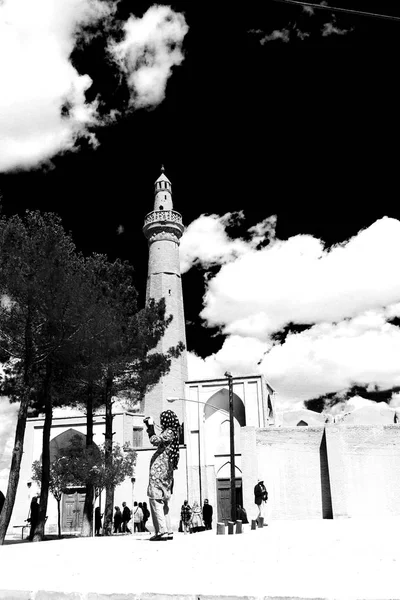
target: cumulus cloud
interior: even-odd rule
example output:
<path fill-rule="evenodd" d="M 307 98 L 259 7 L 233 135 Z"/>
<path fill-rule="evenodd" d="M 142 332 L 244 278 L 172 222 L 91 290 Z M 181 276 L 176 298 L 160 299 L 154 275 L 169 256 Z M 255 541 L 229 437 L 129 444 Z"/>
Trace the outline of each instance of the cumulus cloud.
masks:
<path fill-rule="evenodd" d="M 194 356 L 189 359 L 190 377 L 197 378 L 196 371 L 205 377 L 220 377 L 227 369 L 238 375 L 264 373 L 283 403 L 293 403 L 350 388 L 355 385 L 390 389 L 400 385 L 398 358 L 400 350 L 400 328 L 390 321 L 400 316 L 400 281 L 395 276 L 400 248 L 400 221 L 386 217 L 377 221 L 347 241 L 327 249 L 322 241 L 307 235 L 295 236 L 286 240 L 271 238 L 267 247 L 254 246 L 253 240 L 241 240 L 240 252 L 233 256 L 217 249 L 220 242 L 222 249 L 234 241 L 224 237 L 220 220 L 217 239 L 208 241 L 221 267 L 216 274 L 208 273 L 205 279 L 206 291 L 202 316 L 208 326 L 218 326 L 227 337 L 220 351 L 204 359 Z M 272 335 L 291 324 L 308 324 L 308 329 L 287 335 L 282 344 Z M 208 253 L 203 258 L 202 243 L 197 245 L 197 263 L 206 267 L 210 264 Z M 197 230 L 194 222 L 186 232 L 186 247 L 191 248 L 190 232 Z M 218 220 L 214 214 L 214 227 Z"/>
<path fill-rule="evenodd" d="M 85 92 L 93 84 L 88 74 L 79 74 L 70 61 L 70 56 L 75 44 L 78 29 L 110 16 L 113 10 L 112 3 L 98 0 L 42 0 L 35 2 L 28 0 L 5 0 L 0 6 L 0 79 L 1 83 L 0 106 L 0 171 L 21 167 L 31 167 L 62 151 L 72 149 L 79 137 L 86 136 L 94 143 L 88 128 L 97 122 L 97 102 L 86 103 Z"/>
<path fill-rule="evenodd" d="M 251 240 L 247 241 L 241 238 L 232 239 L 227 233 L 226 228 L 241 222 L 244 217 L 243 211 L 235 213 L 227 213 L 222 216 L 214 215 L 202 215 L 187 227 L 181 240 L 180 251 L 181 273 L 187 272 L 193 265 L 200 264 L 204 267 L 227 263 L 255 248 L 261 243 L 275 237 L 276 215 L 267 218 L 260 223 L 247 229 Z"/>
<path fill-rule="evenodd" d="M 205 306 L 201 315 L 210 326 L 220 326 L 225 333 L 245 333 L 247 323 L 250 327 L 256 317 L 261 326 L 257 335 L 262 339 L 290 323 L 311 324 L 326 321 L 330 322 L 352 317 L 362 312 L 398 303 L 400 296 L 400 280 L 393 276 L 397 268 L 397 257 L 400 252 L 400 222 L 396 219 L 382 218 L 344 243 L 325 249 L 322 241 L 307 235 L 297 235 L 285 241 L 275 240 L 268 246 L 257 251 L 248 244 L 236 259 L 222 266 L 219 272 L 208 280 L 205 301 Z M 190 238 L 185 243 L 190 244 Z"/>
<path fill-rule="evenodd" d="M 106 27 L 111 32 L 118 33 L 119 22 L 113 19 L 118 4 L 112 0 L 4 0 L 0 4 L 0 171 L 32 168 L 44 163 L 58 153 L 76 149 L 79 141 L 85 138 L 95 147 L 98 143 L 93 131 L 94 126 L 107 125 L 118 113 L 115 107 L 105 117 L 99 118 L 99 98 L 91 102 L 86 102 L 86 93 L 93 83 L 88 74 L 79 73 L 70 60 L 79 38 L 87 43 L 91 38 L 82 34 L 89 27 Z M 131 108 L 142 106 L 153 106 L 163 100 L 167 80 L 173 65 L 182 63 L 181 43 L 187 27 L 182 16 L 163 6 L 154 6 L 140 19 L 131 16 L 124 26 L 124 38 L 120 44 L 110 43 L 110 51 L 127 76 L 131 94 Z"/>
<path fill-rule="evenodd" d="M 125 73 L 128 84 L 132 92 L 131 102 L 137 107 L 151 106 L 164 100 L 167 81 L 174 65 L 180 65 L 184 58 L 182 51 L 182 41 L 188 30 L 183 14 L 175 13 L 169 6 L 153 6 L 139 19 L 132 15 L 124 25 L 124 38 L 118 43 L 110 43 L 110 52 Z"/>

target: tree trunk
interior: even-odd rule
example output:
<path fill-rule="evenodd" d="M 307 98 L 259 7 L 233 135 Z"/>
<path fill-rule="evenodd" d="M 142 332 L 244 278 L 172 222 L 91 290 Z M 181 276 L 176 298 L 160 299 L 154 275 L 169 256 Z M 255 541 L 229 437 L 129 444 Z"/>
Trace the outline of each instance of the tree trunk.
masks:
<path fill-rule="evenodd" d="M 62 537 L 61 530 L 61 512 L 60 508 L 61 498 L 59 497 L 57 497 L 57 514 L 58 532 L 58 537 L 60 538 Z"/>
<path fill-rule="evenodd" d="M 86 487 L 84 507 L 83 515 L 82 532 L 82 537 L 93 537 L 93 516 L 94 494 L 94 486 L 90 483 L 86 483 Z M 88 389 L 86 412 L 87 419 L 86 424 L 87 431 L 86 436 L 86 445 L 87 449 L 93 448 L 93 391 L 90 385 Z"/>
<path fill-rule="evenodd" d="M 112 389 L 113 379 L 111 374 L 109 373 L 106 381 L 105 392 L 105 465 L 107 470 L 111 471 L 112 467 L 112 440 L 113 436 L 112 427 L 113 418 L 112 413 Z M 114 496 L 114 487 L 107 485 L 106 490 L 106 494 L 104 516 L 103 526 L 105 535 L 109 535 L 112 530 Z"/>
<path fill-rule="evenodd" d="M 29 301 L 28 308 L 28 313 L 25 330 L 24 385 L 25 389 L 22 397 L 18 414 L 14 445 L 10 470 L 6 498 L 0 516 L 0 545 L 3 545 L 5 537 L 11 518 L 16 496 L 19 481 L 21 461 L 22 461 L 24 439 L 26 427 L 27 414 L 30 400 L 32 380 L 33 348 L 32 323 L 32 311 L 31 304 Z"/>
<path fill-rule="evenodd" d="M 43 428 L 42 457 L 42 470 L 41 487 L 39 513 L 38 522 L 35 529 L 33 540 L 35 542 L 42 541 L 44 537 L 44 533 L 48 501 L 50 478 L 50 441 L 52 421 L 53 411 L 51 392 L 52 365 L 48 364 L 46 368 L 46 374 L 44 394 L 45 408 L 45 419 Z"/>
<path fill-rule="evenodd" d="M 4 543 L 5 536 L 10 522 L 12 513 L 14 506 L 17 491 L 20 473 L 20 468 L 23 452 L 23 448 L 30 394 L 30 389 L 25 391 L 20 405 L 17 422 L 13 452 L 6 496 L 5 501 L 0 516 L 0 546 Z"/>

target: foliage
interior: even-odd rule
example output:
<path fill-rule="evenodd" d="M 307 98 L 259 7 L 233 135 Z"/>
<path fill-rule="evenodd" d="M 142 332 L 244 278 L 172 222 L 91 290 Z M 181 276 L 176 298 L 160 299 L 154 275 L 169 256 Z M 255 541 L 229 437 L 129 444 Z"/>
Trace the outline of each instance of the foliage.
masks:
<path fill-rule="evenodd" d="M 52 464 L 52 468 L 56 464 L 56 471 L 59 476 L 59 482 L 64 492 L 67 487 L 93 485 L 96 497 L 107 486 L 114 488 L 124 481 L 127 476 L 131 478 L 136 460 L 136 453 L 127 443 L 122 447 L 116 443 L 112 449 L 112 460 L 107 464 L 104 445 L 99 447 L 94 445 L 88 447 L 84 445 L 80 436 L 74 436 L 67 448 L 63 449 L 62 454 Z"/>
<path fill-rule="evenodd" d="M 57 501 L 60 501 L 63 493 L 65 493 L 70 483 L 70 477 L 68 467 L 68 460 L 64 457 L 58 457 L 50 464 L 50 475 L 49 488 L 52 494 Z M 42 479 L 42 462 L 37 460 L 32 465 L 32 478 L 40 487 Z"/>

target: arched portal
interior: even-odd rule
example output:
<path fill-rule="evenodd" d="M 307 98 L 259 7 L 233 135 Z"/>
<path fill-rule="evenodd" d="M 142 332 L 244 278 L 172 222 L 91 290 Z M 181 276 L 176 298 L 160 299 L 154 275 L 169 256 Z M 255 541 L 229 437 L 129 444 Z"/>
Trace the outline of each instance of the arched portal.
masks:
<path fill-rule="evenodd" d="M 83 512 L 85 497 L 85 487 L 74 487 L 68 488 L 67 492 L 63 493 L 61 508 L 62 533 L 76 533 L 81 531 L 83 516 Z M 50 462 L 52 462 L 62 455 L 64 450 L 68 449 L 75 440 L 81 442 L 83 449 L 86 445 L 86 435 L 72 428 L 71 428 L 53 438 L 50 442 Z M 94 451 L 100 453 L 98 446 L 93 442 Z"/>
<path fill-rule="evenodd" d="M 230 473 L 230 461 L 228 461 L 223 465 L 221 466 L 217 473 L 217 506 L 218 522 L 224 522 L 226 525 L 231 519 L 231 496 Z M 235 464 L 235 502 L 236 506 L 243 506 L 242 477 L 242 472 Z"/>
<path fill-rule="evenodd" d="M 223 388 L 211 396 L 206 403 L 204 407 L 204 415 L 206 420 L 216 412 L 216 409 L 223 410 L 229 413 L 229 392 L 227 389 Z M 233 413 L 235 418 L 241 426 L 245 426 L 246 424 L 245 408 L 242 400 L 237 394 L 233 393 Z"/>

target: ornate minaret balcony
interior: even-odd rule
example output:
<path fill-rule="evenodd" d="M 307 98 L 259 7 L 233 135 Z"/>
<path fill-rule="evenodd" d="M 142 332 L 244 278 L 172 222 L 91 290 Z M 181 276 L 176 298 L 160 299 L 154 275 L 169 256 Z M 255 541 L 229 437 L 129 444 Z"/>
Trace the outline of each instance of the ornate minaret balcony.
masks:
<path fill-rule="evenodd" d="M 144 222 L 143 231 L 145 236 L 149 241 L 155 235 L 160 234 L 163 232 L 168 233 L 176 237 L 178 242 L 184 231 L 184 226 L 182 221 L 182 217 L 179 212 L 172 210 L 154 210 L 146 215 Z"/>
<path fill-rule="evenodd" d="M 162 168 L 162 173 L 155 183 L 154 190 L 155 195 L 154 204 L 154 210 L 146 215 L 143 228 L 144 235 L 150 242 L 163 239 L 173 241 L 179 244 L 179 240 L 183 234 L 184 228 L 181 214 L 173 210 L 172 197 L 172 188 L 171 183 L 164 173 L 164 168 Z"/>

